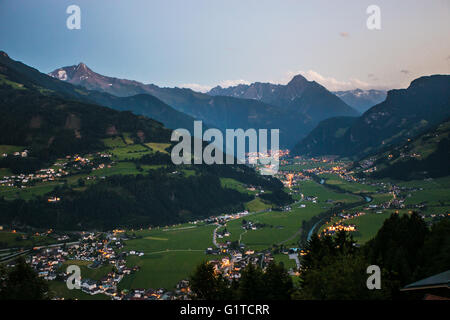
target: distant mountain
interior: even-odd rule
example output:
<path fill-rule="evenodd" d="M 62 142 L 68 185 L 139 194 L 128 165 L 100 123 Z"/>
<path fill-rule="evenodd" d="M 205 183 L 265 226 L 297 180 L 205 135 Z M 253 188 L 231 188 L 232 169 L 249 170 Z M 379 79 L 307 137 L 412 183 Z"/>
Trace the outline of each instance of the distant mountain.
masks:
<path fill-rule="evenodd" d="M 357 116 L 358 112 L 353 109 L 344 102 L 315 81 L 309 81 L 301 75 L 295 75 L 289 83 L 285 85 L 256 82 L 249 85 L 241 84 L 233 87 L 223 88 L 218 86 L 210 90 L 208 94 L 214 96 L 226 96 L 249 99 L 253 99 L 298 112 L 312 118 L 316 121 L 318 121 L 335 116 Z"/>
<path fill-rule="evenodd" d="M 17 79 L 26 85 L 37 88 L 43 93 L 57 95 L 63 98 L 110 107 L 114 109 L 123 111 L 127 110 L 142 115 L 146 116 L 161 122 L 167 127 L 172 129 L 182 127 L 190 129 L 194 120 L 195 119 L 174 109 L 155 97 L 148 94 L 137 97 L 122 98 L 103 92 L 86 90 L 84 87 L 76 86 L 64 81 L 60 81 L 22 63 L 11 59 L 6 53 L 0 51 L 0 66 L 7 68 L 17 74 Z M 80 69 L 88 68 L 80 65 Z"/>
<path fill-rule="evenodd" d="M 342 91 L 338 91 L 332 92 L 346 103 L 361 113 L 363 113 L 369 109 L 373 106 L 378 104 L 384 101 L 387 95 L 387 91 L 383 90 L 376 90 L 372 89 L 370 90 L 354 89 L 356 90 Z"/>
<path fill-rule="evenodd" d="M 162 88 L 152 84 L 145 84 L 134 81 L 104 76 L 94 72 L 83 64 L 74 66 L 59 68 L 49 74 L 61 80 L 93 90 L 97 90 L 122 97 L 138 94 L 151 94 L 179 111 L 201 120 L 209 125 L 222 130 L 240 128 L 271 129 L 280 128 L 280 143 L 284 146 L 292 146 L 299 138 L 303 137 L 321 120 L 334 116 L 357 115 L 357 112 L 321 86 L 314 82 L 310 82 L 301 76 L 295 76 L 287 86 L 282 86 L 267 84 L 260 84 L 264 86 L 269 85 L 269 91 L 273 91 L 272 96 L 266 95 L 268 99 L 255 99 L 251 96 L 236 96 L 224 94 L 218 95 L 200 93 L 189 89 L 175 88 Z M 276 98 L 278 94 L 281 98 Z"/>
<path fill-rule="evenodd" d="M 329 119 L 321 124 L 316 128 L 294 148 L 294 154 L 311 155 L 322 155 L 331 154 L 352 157 L 362 157 L 376 152 L 385 146 L 401 143 L 431 128 L 450 116 L 450 75 L 435 75 L 419 78 L 413 81 L 407 89 L 395 90 L 390 90 L 385 101 L 371 108 L 360 117 L 353 121 L 346 119 Z"/>
<path fill-rule="evenodd" d="M 373 177 L 378 178 L 383 178 L 387 177 L 395 179 L 405 180 L 431 178 L 446 176 L 450 175 L 450 119 L 448 119 L 437 126 L 413 139 L 409 139 L 406 143 L 389 148 L 386 150 L 359 162 L 359 167 Z"/>

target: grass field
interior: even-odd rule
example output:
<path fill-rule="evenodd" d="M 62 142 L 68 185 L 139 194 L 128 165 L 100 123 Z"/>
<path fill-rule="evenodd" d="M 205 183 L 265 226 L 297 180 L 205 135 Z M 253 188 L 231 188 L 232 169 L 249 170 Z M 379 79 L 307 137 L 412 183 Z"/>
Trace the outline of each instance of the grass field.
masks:
<path fill-rule="evenodd" d="M 300 235 L 298 232 L 302 225 L 302 222 L 307 220 L 324 210 L 317 204 L 307 204 L 306 208 L 293 207 L 291 211 L 282 212 L 278 211 L 272 211 L 251 215 L 228 222 L 226 225 L 227 230 L 231 233 L 230 237 L 218 239 L 218 242 L 233 241 L 237 241 L 241 238 L 241 242 L 251 249 L 264 249 L 272 247 L 273 244 L 284 242 L 285 245 L 296 246 Z M 267 225 L 257 230 L 250 230 L 246 231 L 242 229 L 242 219 L 256 223 Z"/>
<path fill-rule="evenodd" d="M 338 175 L 334 174 L 321 174 L 320 177 L 325 179 L 325 183 L 330 185 L 334 185 L 337 186 L 346 191 L 354 193 L 369 193 L 377 191 L 377 187 L 360 183 L 354 182 L 349 182 L 339 177 Z"/>
<path fill-rule="evenodd" d="M 246 186 L 242 183 L 234 179 L 230 178 L 220 178 L 221 183 L 222 187 L 236 190 L 242 193 L 246 193 L 252 195 L 254 195 L 258 193 L 258 191 L 252 191 L 248 190 Z"/>
<path fill-rule="evenodd" d="M 153 143 L 146 143 L 145 145 L 152 149 L 154 152 L 158 151 L 162 153 L 168 153 L 165 149 L 169 147 L 171 145 L 168 143 L 155 143 L 151 142 Z"/>
<path fill-rule="evenodd" d="M 171 251 L 161 253 L 146 255 L 142 257 L 131 256 L 126 259 L 129 266 L 140 266 L 140 270 L 133 274 L 125 276 L 123 280 L 119 283 L 119 288 L 133 289 L 134 288 L 165 288 L 170 290 L 174 288 L 177 283 L 181 280 L 189 277 L 200 262 L 218 258 L 218 256 L 207 256 L 201 251 L 186 251 L 172 252 Z"/>
<path fill-rule="evenodd" d="M 20 198 L 25 200 L 29 200 L 37 196 L 41 196 L 46 194 L 50 192 L 58 185 L 62 185 L 64 182 L 49 182 L 47 183 L 41 183 L 34 186 L 27 187 L 23 189 L 8 187 L 0 187 L 0 196 L 3 196 L 7 200 L 12 200 Z"/>
<path fill-rule="evenodd" d="M 318 203 L 323 203 L 328 201 L 326 200 L 331 200 L 337 202 L 356 202 L 361 200 L 361 197 L 355 195 L 336 192 L 327 188 L 326 187 L 311 180 L 307 180 L 309 181 L 304 181 L 300 182 L 298 188 L 300 192 L 304 194 L 304 196 L 314 196 L 318 197 Z"/>
<path fill-rule="evenodd" d="M 272 207 L 272 205 L 264 202 L 259 198 L 258 197 L 246 203 L 245 206 L 246 210 L 250 212 L 257 212 L 262 211 L 268 209 Z"/>
<path fill-rule="evenodd" d="M 223 239 L 219 239 L 219 242 L 240 240 L 248 247 L 252 249 L 263 249 L 268 248 L 275 244 L 283 243 L 289 246 L 296 246 L 300 236 L 299 231 L 303 222 L 308 220 L 319 213 L 327 210 L 333 206 L 333 203 L 329 203 L 328 200 L 343 202 L 356 202 L 362 199 L 358 196 L 336 192 L 311 180 L 300 182 L 298 189 L 306 196 L 318 196 L 317 204 L 307 201 L 301 202 L 307 206 L 301 209 L 299 204 L 292 205 L 292 210 L 283 212 L 273 211 L 252 215 L 239 219 L 228 222 L 226 226 L 227 230 L 231 233 L 231 236 Z M 265 226 L 257 230 L 244 231 L 242 228 L 242 219 L 256 223 L 265 224 Z"/>
<path fill-rule="evenodd" d="M 142 268 L 136 273 L 125 277 L 120 284 L 120 288 L 159 288 L 161 287 L 171 289 L 181 280 L 189 276 L 192 272 L 197 264 L 204 260 L 213 259 L 215 256 L 207 256 L 204 252 L 207 247 L 212 247 L 212 236 L 215 225 L 203 225 L 197 226 L 190 224 L 183 224 L 185 225 L 173 226 L 168 229 L 159 228 L 151 230 L 136 231 L 134 232 L 139 238 L 126 241 L 126 245 L 123 250 L 127 251 L 132 250 L 142 251 L 145 255 L 141 257 L 133 256 L 127 256 L 127 264 L 130 266 L 138 265 Z"/>
<path fill-rule="evenodd" d="M 27 235 L 27 239 L 22 239 L 22 236 L 26 236 L 24 233 L 19 232 L 15 233 L 6 231 L 0 231 L 0 243 L 5 244 L 7 248 L 26 247 L 32 247 L 38 245 L 45 245 L 52 244 L 58 242 L 54 239 L 46 236 L 28 236 Z"/>
<path fill-rule="evenodd" d="M 71 290 L 68 289 L 66 283 L 61 281 L 53 280 L 55 281 L 49 281 L 49 288 L 52 295 L 56 297 L 61 297 L 65 299 L 78 300 L 110 300 L 111 298 L 103 294 L 91 295 L 85 293 L 80 290 L 75 289 Z"/>
<path fill-rule="evenodd" d="M 386 219 L 389 218 L 392 212 L 386 211 L 382 213 L 370 213 L 351 219 L 347 220 L 342 224 L 356 224 L 357 231 L 352 233 L 354 238 L 358 243 L 362 244 L 373 238 L 381 227 Z"/>
<path fill-rule="evenodd" d="M 13 153 L 22 151 L 26 148 L 22 146 L 10 145 L 0 145 L 0 155 L 5 154 L 13 154 Z"/>
<path fill-rule="evenodd" d="M 424 180 L 403 182 L 397 183 L 401 186 L 418 189 L 415 191 L 407 191 L 403 194 L 406 198 L 405 203 L 407 205 L 414 205 L 424 203 L 426 207 L 419 210 L 426 215 L 448 213 L 450 212 L 450 177 L 441 178 Z"/>
<path fill-rule="evenodd" d="M 104 139 L 102 141 L 105 145 L 106 147 L 110 148 L 114 148 L 125 147 L 126 145 L 125 141 L 121 138 L 123 137 L 116 136 L 116 137 Z"/>
<path fill-rule="evenodd" d="M 297 162 L 293 164 L 285 165 L 280 166 L 280 170 L 285 171 L 299 171 L 307 169 L 320 168 L 328 169 L 336 165 L 337 164 L 332 164 L 329 162 L 323 162 L 306 160 L 304 161 L 297 161 Z"/>
<path fill-rule="evenodd" d="M 94 176 L 107 176 L 125 174 L 137 174 L 141 173 L 137 170 L 135 163 L 131 162 L 118 162 L 110 168 L 106 168 L 93 171 L 92 171 L 91 175 Z"/>
<path fill-rule="evenodd" d="M 160 228 L 149 230 L 137 231 L 133 232 L 140 238 L 126 241 L 124 249 L 128 251 L 133 250 L 143 251 L 146 254 L 167 250 L 204 250 L 208 247 L 212 246 L 212 236 L 215 225 L 209 225 L 197 226 L 188 224 L 190 225 L 182 225 L 177 227 L 173 227 L 173 230 L 163 231 L 166 229 Z"/>
<path fill-rule="evenodd" d="M 129 159 L 138 159 L 147 154 L 151 154 L 152 150 L 148 147 L 144 145 L 136 144 L 133 144 L 129 145 L 125 145 L 127 146 L 113 148 L 107 151 L 112 154 L 114 159 L 121 161 Z"/>
<path fill-rule="evenodd" d="M 62 271 L 65 271 L 69 265 L 76 265 L 80 267 L 81 271 L 81 277 L 83 278 L 95 280 L 100 280 L 105 276 L 111 271 L 112 271 L 112 265 L 105 265 L 98 267 L 94 269 L 88 266 L 92 264 L 93 263 L 89 261 L 73 260 L 68 260 L 63 263 L 62 267 Z"/>
<path fill-rule="evenodd" d="M 295 270 L 296 270 L 297 266 L 294 259 L 289 259 L 289 256 L 286 254 L 276 254 L 272 257 L 274 257 L 274 261 L 277 263 L 283 263 L 284 267 L 289 270 L 291 268 Z"/>

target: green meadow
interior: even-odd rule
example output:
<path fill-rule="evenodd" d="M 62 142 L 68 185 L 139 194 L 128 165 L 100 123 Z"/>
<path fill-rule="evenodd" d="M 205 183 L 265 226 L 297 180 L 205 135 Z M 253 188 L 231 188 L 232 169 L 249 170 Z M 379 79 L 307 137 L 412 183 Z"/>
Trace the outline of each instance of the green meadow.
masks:
<path fill-rule="evenodd" d="M 344 221 L 343 224 L 352 224 L 356 225 L 357 231 L 352 232 L 353 237 L 358 243 L 362 244 L 373 238 L 381 227 L 386 219 L 389 218 L 392 212 L 386 210 L 381 213 L 370 213 L 350 219 Z"/>
<path fill-rule="evenodd" d="M 86 279 L 99 280 L 100 280 L 110 272 L 112 271 L 113 267 L 112 265 L 103 265 L 96 268 L 92 268 L 88 267 L 93 263 L 89 261 L 73 260 L 66 260 L 61 267 L 61 271 L 65 271 L 69 265 L 76 265 L 80 267 L 81 273 L 81 277 Z"/>
<path fill-rule="evenodd" d="M 152 142 L 150 143 L 146 143 L 145 145 L 149 147 L 152 150 L 156 152 L 157 151 L 163 153 L 169 153 L 165 150 L 171 145 L 168 143 L 156 143 Z"/>
<path fill-rule="evenodd" d="M 203 261 L 220 258 L 217 256 L 206 256 L 203 251 L 184 251 L 176 252 L 170 251 L 146 255 L 142 257 L 133 256 L 127 257 L 127 265 L 131 267 L 136 265 L 141 268 L 138 272 L 125 276 L 123 280 L 119 283 L 119 288 L 123 289 L 146 288 L 160 288 L 173 289 L 180 280 L 188 278 L 192 273 L 197 265 Z"/>
<path fill-rule="evenodd" d="M 371 193 L 377 191 L 377 187 L 360 183 L 347 181 L 335 174 L 321 174 L 320 177 L 325 179 L 325 183 L 329 185 L 332 185 L 337 186 L 343 190 L 354 193 Z"/>
<path fill-rule="evenodd" d="M 3 154 L 13 154 L 13 153 L 22 151 L 26 148 L 22 146 L 10 145 L 0 145 L 0 156 Z"/>
<path fill-rule="evenodd" d="M 54 280 L 49 282 L 49 286 L 50 292 L 53 296 L 58 297 L 62 297 L 67 300 L 110 300 L 111 298 L 105 295 L 101 294 L 92 295 L 85 293 L 80 289 L 75 289 L 71 290 L 67 288 L 67 283 L 60 281 Z"/>
<path fill-rule="evenodd" d="M 191 224 L 187 224 L 176 227 L 171 227 L 170 229 L 156 228 L 152 230 L 134 231 L 134 233 L 139 238 L 129 240 L 125 242 L 124 250 L 135 250 L 142 251 L 146 254 L 167 250 L 200 250 L 204 251 L 207 247 L 213 246 L 212 241 L 212 236 L 215 225 L 208 225 L 198 226 Z"/>
<path fill-rule="evenodd" d="M 20 247 L 31 247 L 39 245 L 47 245 L 52 244 L 57 242 L 56 240 L 45 235 L 38 235 L 40 236 L 33 235 L 31 236 L 24 233 L 17 232 L 15 233 L 7 231 L 0 231 L 0 244 L 3 244 L 3 247 L 13 248 Z"/>

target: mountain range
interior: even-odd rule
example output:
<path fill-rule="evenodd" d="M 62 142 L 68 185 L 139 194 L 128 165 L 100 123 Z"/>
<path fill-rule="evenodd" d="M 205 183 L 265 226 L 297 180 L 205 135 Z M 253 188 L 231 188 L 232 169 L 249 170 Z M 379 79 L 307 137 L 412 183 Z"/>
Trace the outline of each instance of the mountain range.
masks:
<path fill-rule="evenodd" d="M 388 91 L 386 100 L 371 108 L 358 118 L 339 117 L 323 121 L 305 138 L 293 148 L 294 154 L 311 155 L 336 155 L 356 158 L 365 156 L 375 153 L 384 147 L 401 143 L 422 133 L 443 121 L 450 116 L 450 75 L 434 75 L 419 78 L 414 80 L 407 89 L 393 90 Z"/>
<path fill-rule="evenodd" d="M 301 75 L 295 75 L 286 85 L 256 82 L 249 85 L 243 84 L 226 88 L 220 86 L 216 86 L 207 93 L 213 96 L 226 96 L 239 98 L 252 99 L 280 107 L 287 110 L 292 111 L 304 117 L 313 119 L 315 121 L 319 121 L 334 116 L 357 116 L 358 112 L 349 106 L 335 95 L 321 85 L 314 81 L 309 81 Z"/>
<path fill-rule="evenodd" d="M 87 67 L 83 62 L 77 65 L 56 69 L 48 75 L 61 80 L 88 89 L 111 94 L 120 97 L 128 97 L 139 94 L 148 94 L 154 96 L 175 109 L 196 119 L 202 120 L 207 124 L 221 130 L 241 128 L 270 129 L 280 129 L 280 145 L 285 146 L 292 146 L 308 133 L 321 120 L 335 116 L 357 116 L 358 112 L 347 105 L 341 100 L 316 82 L 310 82 L 300 75 L 296 76 L 285 86 L 279 85 L 254 83 L 252 87 L 264 86 L 264 98 L 257 99 L 249 95 L 234 96 L 224 91 L 219 93 L 218 87 L 205 94 L 182 88 L 164 88 L 151 84 L 144 84 L 133 80 L 119 79 L 98 74 Z M 247 91 L 255 90 L 251 88 Z"/>

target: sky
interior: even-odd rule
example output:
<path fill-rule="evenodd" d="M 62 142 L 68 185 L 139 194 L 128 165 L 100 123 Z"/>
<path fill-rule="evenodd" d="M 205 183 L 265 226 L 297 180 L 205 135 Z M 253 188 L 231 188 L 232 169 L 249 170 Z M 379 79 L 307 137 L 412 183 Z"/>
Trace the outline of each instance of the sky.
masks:
<path fill-rule="evenodd" d="M 424 75 L 450 73 L 450 0 L 328 0 L 77 0 L 0 0 L 0 48 L 13 58 L 47 73 L 57 68 L 83 62 L 100 74 L 171 87 L 189 87 L 203 92 L 216 85 L 227 86 L 258 81 L 286 84 L 295 74 L 302 74 L 309 80 L 315 80 L 331 90 L 405 88 L 414 79 Z M 66 22 L 70 15 L 65 12 L 70 5 L 78 5 L 81 11 L 80 29 L 67 29 Z M 380 7 L 380 30 L 369 30 L 366 23 L 370 15 L 366 11 L 371 4 Z"/>

